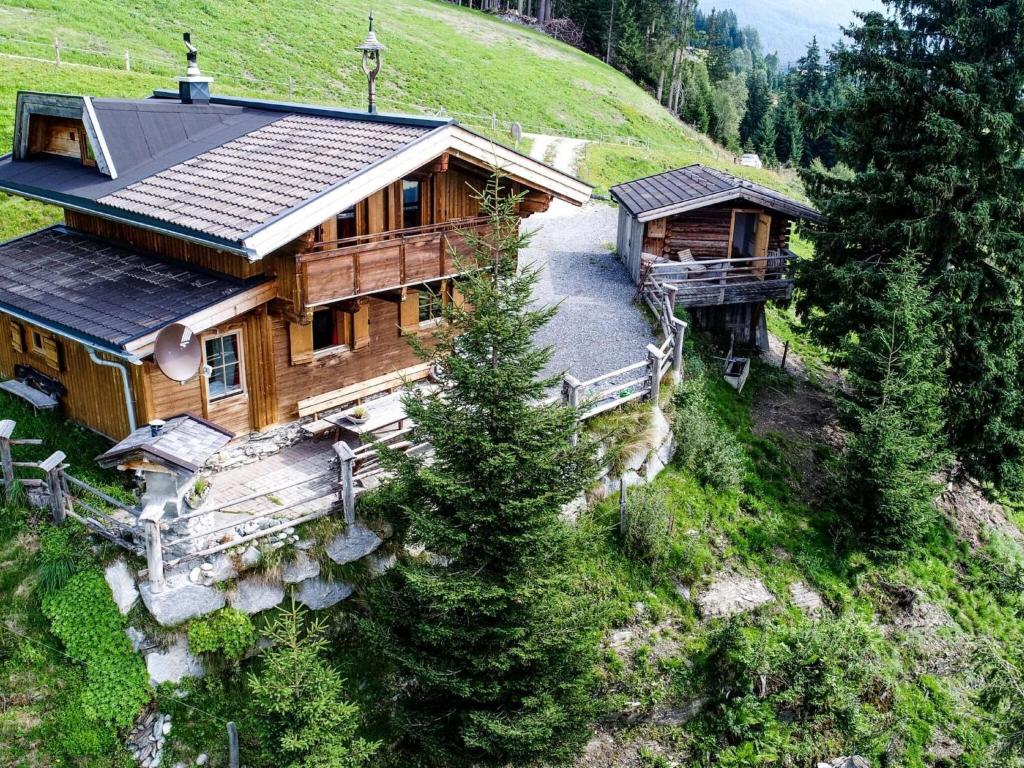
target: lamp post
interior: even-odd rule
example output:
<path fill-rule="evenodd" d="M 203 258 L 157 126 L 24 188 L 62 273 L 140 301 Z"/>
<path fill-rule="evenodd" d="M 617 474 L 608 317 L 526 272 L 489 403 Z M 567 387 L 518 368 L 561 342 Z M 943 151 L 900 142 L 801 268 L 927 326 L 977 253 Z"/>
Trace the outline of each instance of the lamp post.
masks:
<path fill-rule="evenodd" d="M 356 50 L 362 52 L 362 68 L 368 79 L 368 112 L 372 114 L 377 113 L 376 98 L 376 79 L 381 69 L 382 59 L 382 54 L 385 48 L 378 40 L 374 30 L 374 19 L 372 13 L 369 17 L 369 29 L 367 37 L 361 45 L 357 46 Z"/>

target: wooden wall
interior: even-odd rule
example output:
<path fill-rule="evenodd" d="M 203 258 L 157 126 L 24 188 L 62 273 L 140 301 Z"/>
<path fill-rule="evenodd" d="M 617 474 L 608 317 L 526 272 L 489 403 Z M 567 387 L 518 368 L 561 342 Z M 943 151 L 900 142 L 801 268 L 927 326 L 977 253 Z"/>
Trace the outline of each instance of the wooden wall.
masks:
<path fill-rule="evenodd" d="M 4 379 L 12 378 L 15 364 L 31 366 L 46 375 L 61 382 L 68 389 L 61 401 L 61 410 L 66 417 L 112 439 L 120 439 L 129 433 L 129 426 L 121 376 L 115 368 L 97 365 L 90 360 L 87 349 L 79 343 L 57 337 L 56 341 L 60 360 L 60 369 L 50 367 L 43 357 L 26 346 L 24 352 L 15 352 L 8 329 L 10 317 L 0 313 L 0 373 Z M 145 405 L 136 405 L 136 414 L 140 419 L 144 414 Z M 27 338 L 33 326 L 22 323 Z M 114 360 L 111 356 L 99 353 L 100 358 Z M 136 367 L 128 364 L 130 374 L 137 374 L 132 369 Z"/>
<path fill-rule="evenodd" d="M 769 249 L 788 248 L 792 221 L 779 213 L 754 206 L 739 207 L 731 203 L 679 214 L 664 220 L 646 223 L 644 246 L 645 252 L 660 254 L 667 258 L 675 258 L 678 251 L 689 248 L 696 259 L 725 259 L 730 257 L 730 238 L 733 210 L 741 210 L 747 212 L 767 212 L 773 217 L 769 240 Z"/>

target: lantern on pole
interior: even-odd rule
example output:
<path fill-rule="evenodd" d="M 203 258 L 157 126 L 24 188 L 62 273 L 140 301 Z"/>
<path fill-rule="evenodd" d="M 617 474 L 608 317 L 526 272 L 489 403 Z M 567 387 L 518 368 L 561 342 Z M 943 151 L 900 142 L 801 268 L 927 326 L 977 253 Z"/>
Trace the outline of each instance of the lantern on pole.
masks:
<path fill-rule="evenodd" d="M 362 68 L 368 79 L 368 112 L 372 114 L 377 113 L 376 100 L 376 79 L 381 69 L 382 59 L 382 54 L 385 48 L 378 40 L 374 30 L 374 18 L 371 12 L 369 19 L 369 29 L 367 37 L 361 45 L 357 46 L 356 50 L 362 52 Z"/>

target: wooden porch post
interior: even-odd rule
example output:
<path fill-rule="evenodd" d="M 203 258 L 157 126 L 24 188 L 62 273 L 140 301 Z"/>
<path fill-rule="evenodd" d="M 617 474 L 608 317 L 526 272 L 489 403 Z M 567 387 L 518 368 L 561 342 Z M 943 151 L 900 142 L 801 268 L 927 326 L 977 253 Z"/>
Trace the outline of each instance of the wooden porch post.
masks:
<path fill-rule="evenodd" d="M 655 407 L 660 407 L 660 389 L 662 378 L 662 354 L 658 347 L 649 344 L 647 348 L 648 358 L 648 365 L 651 377 L 651 393 L 650 397 L 651 401 Z"/>
<path fill-rule="evenodd" d="M 66 510 L 63 489 L 63 483 L 60 476 L 61 468 L 66 456 L 62 451 L 56 451 L 49 457 L 39 464 L 39 469 L 47 474 L 46 481 L 49 493 L 49 501 L 52 518 L 55 524 L 62 524 L 66 518 Z"/>
<path fill-rule="evenodd" d="M 350 446 L 343 441 L 336 443 L 333 447 L 339 459 L 340 467 L 340 495 L 343 507 L 343 513 L 346 524 L 353 525 L 355 521 L 355 499 L 353 473 L 355 455 Z"/>
<path fill-rule="evenodd" d="M 566 375 L 563 382 L 563 402 L 574 410 L 578 410 L 580 403 L 580 381 L 571 375 Z M 574 431 L 570 439 L 572 445 L 577 445 L 579 440 L 579 422 L 577 419 L 577 427 Z"/>
<path fill-rule="evenodd" d="M 14 471 L 11 452 L 11 439 L 16 423 L 12 420 L 4 420 L 0 422 L 0 469 L 2 469 L 2 476 L 4 485 L 9 487 L 14 481 Z"/>
<path fill-rule="evenodd" d="M 149 584 L 153 593 L 159 593 L 163 591 L 165 580 L 161 535 L 160 521 L 163 515 L 163 507 L 156 504 L 150 504 L 142 513 L 138 519 L 144 524 L 146 535 L 146 552 Z"/>
<path fill-rule="evenodd" d="M 673 370 L 677 381 L 681 380 L 683 376 L 683 353 L 687 323 L 677 318 L 672 318 L 672 324 L 674 337 L 673 350 Z"/>

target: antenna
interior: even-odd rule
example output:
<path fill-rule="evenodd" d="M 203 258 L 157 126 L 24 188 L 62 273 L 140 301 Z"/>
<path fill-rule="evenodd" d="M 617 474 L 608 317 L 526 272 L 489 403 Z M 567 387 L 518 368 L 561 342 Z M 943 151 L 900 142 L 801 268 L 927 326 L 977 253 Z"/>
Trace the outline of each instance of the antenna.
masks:
<path fill-rule="evenodd" d="M 171 380 L 184 383 L 194 377 L 199 370 L 202 355 L 201 346 L 189 327 L 175 323 L 161 330 L 157 335 L 154 348 L 154 358 L 161 372 Z"/>

